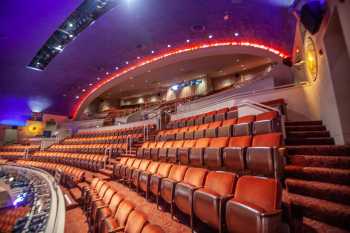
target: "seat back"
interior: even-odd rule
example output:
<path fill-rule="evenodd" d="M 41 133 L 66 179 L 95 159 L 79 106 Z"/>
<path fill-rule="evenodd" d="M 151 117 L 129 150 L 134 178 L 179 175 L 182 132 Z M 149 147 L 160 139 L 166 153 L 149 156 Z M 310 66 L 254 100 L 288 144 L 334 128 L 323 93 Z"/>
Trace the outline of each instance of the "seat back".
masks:
<path fill-rule="evenodd" d="M 148 148 L 155 148 L 157 143 L 158 142 L 150 142 L 148 146 Z"/>
<path fill-rule="evenodd" d="M 125 226 L 129 215 L 133 210 L 134 209 L 134 205 L 129 201 L 125 200 L 121 202 L 116 212 L 115 217 L 118 223 L 118 225 L 122 227 Z"/>
<path fill-rule="evenodd" d="M 204 130 L 208 128 L 210 124 L 208 123 L 204 124 L 202 124 L 198 126 L 197 131 Z"/>
<path fill-rule="evenodd" d="M 131 167 L 135 160 L 135 158 L 129 158 L 127 162 L 126 161 L 126 166 L 129 167 Z"/>
<path fill-rule="evenodd" d="M 143 227 L 145 228 L 143 228 L 141 233 L 165 233 L 163 229 L 160 226 L 152 224 L 145 224 L 147 225 Z"/>
<path fill-rule="evenodd" d="M 208 127 L 209 129 L 212 128 L 216 128 L 221 127 L 222 123 L 222 121 L 213 121 L 215 122 L 211 122 Z"/>
<path fill-rule="evenodd" d="M 158 162 L 151 162 L 147 169 L 147 171 L 151 174 L 153 174 L 157 172 L 158 168 L 160 163 Z"/>
<path fill-rule="evenodd" d="M 237 124 L 247 123 L 251 123 L 255 121 L 255 115 L 246 115 L 248 116 L 239 117 L 237 120 Z"/>
<path fill-rule="evenodd" d="M 186 172 L 184 179 L 184 182 L 188 184 L 190 184 L 194 186 L 199 187 L 203 185 L 205 177 L 206 177 L 208 170 L 206 169 L 201 168 L 189 167 Z"/>
<path fill-rule="evenodd" d="M 183 144 L 182 148 L 190 148 L 194 147 L 195 143 L 196 145 L 196 140 L 185 140 Z"/>
<path fill-rule="evenodd" d="M 137 210 L 133 210 L 130 214 L 127 221 L 124 232 L 127 233 L 141 233 L 142 229 L 147 223 L 147 218 L 145 214 Z"/>
<path fill-rule="evenodd" d="M 270 134 L 266 134 L 258 135 L 254 136 L 252 143 L 252 147 L 277 147 L 281 145 L 282 141 L 282 134 L 280 133 L 268 133 Z"/>
<path fill-rule="evenodd" d="M 117 193 L 115 193 L 111 199 L 109 206 L 109 207 L 112 212 L 112 214 L 115 214 L 115 212 L 120 204 L 124 199 L 124 196 L 121 195 Z"/>
<path fill-rule="evenodd" d="M 255 121 L 269 120 L 273 120 L 273 119 L 277 118 L 278 114 L 276 111 L 269 111 L 271 112 L 267 112 L 256 115 L 256 117 Z"/>
<path fill-rule="evenodd" d="M 213 191 L 217 193 L 221 196 L 225 196 L 234 193 L 235 188 L 238 177 L 235 173 L 227 172 L 216 171 L 212 171 L 207 174 L 204 187 Z"/>
<path fill-rule="evenodd" d="M 238 137 L 232 137 L 230 138 L 228 143 L 228 147 L 243 147 L 241 148 L 249 147 L 251 145 L 252 137 L 250 136 L 240 136 Z"/>
<path fill-rule="evenodd" d="M 172 148 L 174 143 L 174 141 L 169 141 L 165 142 L 165 144 L 163 146 L 163 148 Z"/>
<path fill-rule="evenodd" d="M 171 169 L 168 177 L 171 179 L 175 180 L 176 181 L 182 181 L 188 168 L 187 166 L 181 165 L 173 165 Z"/>
<path fill-rule="evenodd" d="M 141 147 L 141 148 L 145 149 L 143 148 L 148 148 L 150 143 L 150 142 L 147 141 L 143 143 Z"/>
<path fill-rule="evenodd" d="M 209 147 L 218 148 L 222 148 L 227 146 L 229 139 L 229 137 L 219 137 L 217 138 L 213 138 L 210 140 Z"/>
<path fill-rule="evenodd" d="M 104 183 L 105 185 L 105 181 L 101 180 L 99 180 L 96 186 L 96 188 L 97 194 L 99 192 L 103 185 Z"/>
<path fill-rule="evenodd" d="M 91 182 L 90 187 L 95 188 L 99 180 L 99 178 L 93 178 L 93 180 Z"/>
<path fill-rule="evenodd" d="M 140 165 L 142 161 L 141 159 L 136 159 L 132 165 L 132 168 L 139 168 Z"/>
<path fill-rule="evenodd" d="M 99 192 L 98 193 L 99 197 L 103 197 L 106 192 L 109 188 L 109 185 L 106 183 L 104 183 L 101 188 Z"/>
<path fill-rule="evenodd" d="M 115 190 L 111 188 L 109 188 L 106 192 L 104 196 L 103 197 L 103 201 L 105 204 L 109 204 L 114 194 L 115 194 Z"/>
<path fill-rule="evenodd" d="M 184 141 L 182 140 L 177 140 L 179 141 L 175 141 L 172 146 L 172 148 L 182 148 L 184 143 Z"/>
<path fill-rule="evenodd" d="M 273 211 L 281 207 L 281 188 L 279 183 L 277 179 L 273 179 L 253 176 L 243 176 L 238 179 L 234 196 L 234 200 L 250 203 L 262 208 L 266 211 Z"/>
<path fill-rule="evenodd" d="M 162 177 L 168 177 L 170 170 L 172 166 L 172 164 L 168 163 L 160 163 L 160 164 L 157 171 L 157 175 L 158 175 Z"/>
<path fill-rule="evenodd" d="M 146 171 L 151 161 L 149 160 L 142 160 L 140 166 L 139 165 L 139 170 L 144 171 Z"/>
<path fill-rule="evenodd" d="M 158 143 L 157 141 L 155 148 L 162 148 L 165 143 L 164 141 L 159 141 Z"/>
<path fill-rule="evenodd" d="M 194 148 L 204 148 L 208 147 L 209 144 L 211 139 L 209 138 L 199 138 L 201 139 L 197 139 L 195 142 Z"/>

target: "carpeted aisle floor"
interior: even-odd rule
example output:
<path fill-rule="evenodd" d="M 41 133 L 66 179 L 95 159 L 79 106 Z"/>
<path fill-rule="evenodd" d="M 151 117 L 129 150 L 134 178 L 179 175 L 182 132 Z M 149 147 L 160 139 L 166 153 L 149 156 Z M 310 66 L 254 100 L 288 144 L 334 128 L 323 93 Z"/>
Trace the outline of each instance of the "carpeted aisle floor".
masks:
<path fill-rule="evenodd" d="M 82 209 L 78 207 L 70 210 L 68 210 L 66 212 L 65 227 L 65 233 L 88 233 L 88 225 L 86 221 L 86 218 Z"/>
<path fill-rule="evenodd" d="M 154 224 L 160 225 L 166 233 L 191 233 L 191 229 L 187 226 L 179 223 L 172 219 L 170 213 L 167 211 L 162 211 L 157 209 L 156 204 L 146 200 L 143 196 L 129 189 L 125 186 L 115 181 L 109 181 L 110 185 L 118 190 L 118 193 L 123 193 L 127 200 L 131 201 L 136 207 L 136 209 L 140 210 L 145 213 L 148 217 L 150 222 Z"/>

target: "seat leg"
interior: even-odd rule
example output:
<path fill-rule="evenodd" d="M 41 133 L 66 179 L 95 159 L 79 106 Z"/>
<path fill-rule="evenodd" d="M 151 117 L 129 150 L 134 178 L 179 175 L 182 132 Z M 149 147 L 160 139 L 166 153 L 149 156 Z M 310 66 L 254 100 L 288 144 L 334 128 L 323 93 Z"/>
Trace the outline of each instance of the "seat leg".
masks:
<path fill-rule="evenodd" d="M 192 213 L 190 215 L 190 226 L 193 233 L 194 225 L 194 217 Z"/>
<path fill-rule="evenodd" d="M 172 201 L 170 205 L 171 218 L 173 219 L 174 217 L 174 205 Z"/>

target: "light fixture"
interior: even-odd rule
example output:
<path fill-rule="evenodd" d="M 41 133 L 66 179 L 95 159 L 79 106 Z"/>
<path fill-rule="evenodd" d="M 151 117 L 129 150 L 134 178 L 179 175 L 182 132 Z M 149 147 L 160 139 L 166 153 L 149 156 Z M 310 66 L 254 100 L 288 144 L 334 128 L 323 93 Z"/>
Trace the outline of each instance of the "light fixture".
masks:
<path fill-rule="evenodd" d="M 210 39 L 214 38 L 213 37 L 213 35 L 211 34 L 207 37 Z"/>
<path fill-rule="evenodd" d="M 75 35 L 69 34 L 69 38 L 73 38 L 74 36 Z"/>
<path fill-rule="evenodd" d="M 238 64 L 240 61 L 240 59 L 237 58 L 236 61 Z"/>
<path fill-rule="evenodd" d="M 109 75 L 109 72 L 106 72 L 106 75 Z"/>
<path fill-rule="evenodd" d="M 63 49 L 61 45 L 59 45 L 53 48 L 61 52 L 63 51 Z"/>
<path fill-rule="evenodd" d="M 168 44 L 167 47 L 170 48 L 171 46 L 172 45 Z"/>
<path fill-rule="evenodd" d="M 75 96 L 76 99 L 79 99 L 79 96 Z"/>
<path fill-rule="evenodd" d="M 137 59 L 140 59 L 140 56 L 138 56 Z"/>
<path fill-rule="evenodd" d="M 236 31 L 234 34 L 235 37 L 238 37 L 239 35 L 238 31 L 237 33 Z"/>
<path fill-rule="evenodd" d="M 116 65 L 115 70 L 118 70 L 120 68 L 117 66 Z"/>
<path fill-rule="evenodd" d="M 127 62 L 126 60 L 125 64 L 129 64 L 128 60 Z"/>
<path fill-rule="evenodd" d="M 171 86 L 171 90 L 176 91 L 179 89 L 179 85 L 178 84 L 174 84 L 176 85 Z"/>
<path fill-rule="evenodd" d="M 101 80 L 99 79 L 101 78 L 97 77 L 97 81 Z"/>
<path fill-rule="evenodd" d="M 154 50 L 153 51 L 152 49 L 151 54 L 154 54 Z"/>
<path fill-rule="evenodd" d="M 190 43 L 190 40 L 188 39 L 185 41 L 188 43 Z"/>
<path fill-rule="evenodd" d="M 68 26 L 72 28 L 74 25 L 73 23 L 69 23 Z"/>
<path fill-rule="evenodd" d="M 89 86 L 92 86 L 94 84 L 90 83 Z"/>
<path fill-rule="evenodd" d="M 86 90 L 87 89 L 82 89 L 82 92 L 85 92 Z"/>

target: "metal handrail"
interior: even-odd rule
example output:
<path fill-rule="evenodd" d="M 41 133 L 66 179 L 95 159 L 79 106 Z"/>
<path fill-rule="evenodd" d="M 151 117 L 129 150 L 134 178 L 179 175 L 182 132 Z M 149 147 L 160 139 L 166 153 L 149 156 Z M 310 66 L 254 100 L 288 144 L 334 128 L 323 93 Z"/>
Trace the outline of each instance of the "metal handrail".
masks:
<path fill-rule="evenodd" d="M 204 97 L 200 99 L 192 101 L 188 104 L 194 105 L 196 105 L 196 108 L 191 108 L 191 110 L 184 109 L 184 110 L 177 109 L 176 114 L 183 113 L 190 111 L 199 110 L 203 108 L 209 104 L 205 101 L 210 101 L 210 105 L 212 106 L 214 105 L 218 105 L 234 99 L 235 98 L 242 97 L 250 95 L 258 94 L 280 89 L 289 88 L 293 88 L 307 85 L 310 83 L 308 82 L 299 82 L 301 83 L 296 83 L 283 85 L 276 87 L 270 88 L 266 88 L 259 90 L 250 91 L 239 93 L 232 93 L 230 94 L 231 89 L 210 96 Z M 187 104 L 182 104 L 181 107 L 183 107 L 187 105 Z"/>

